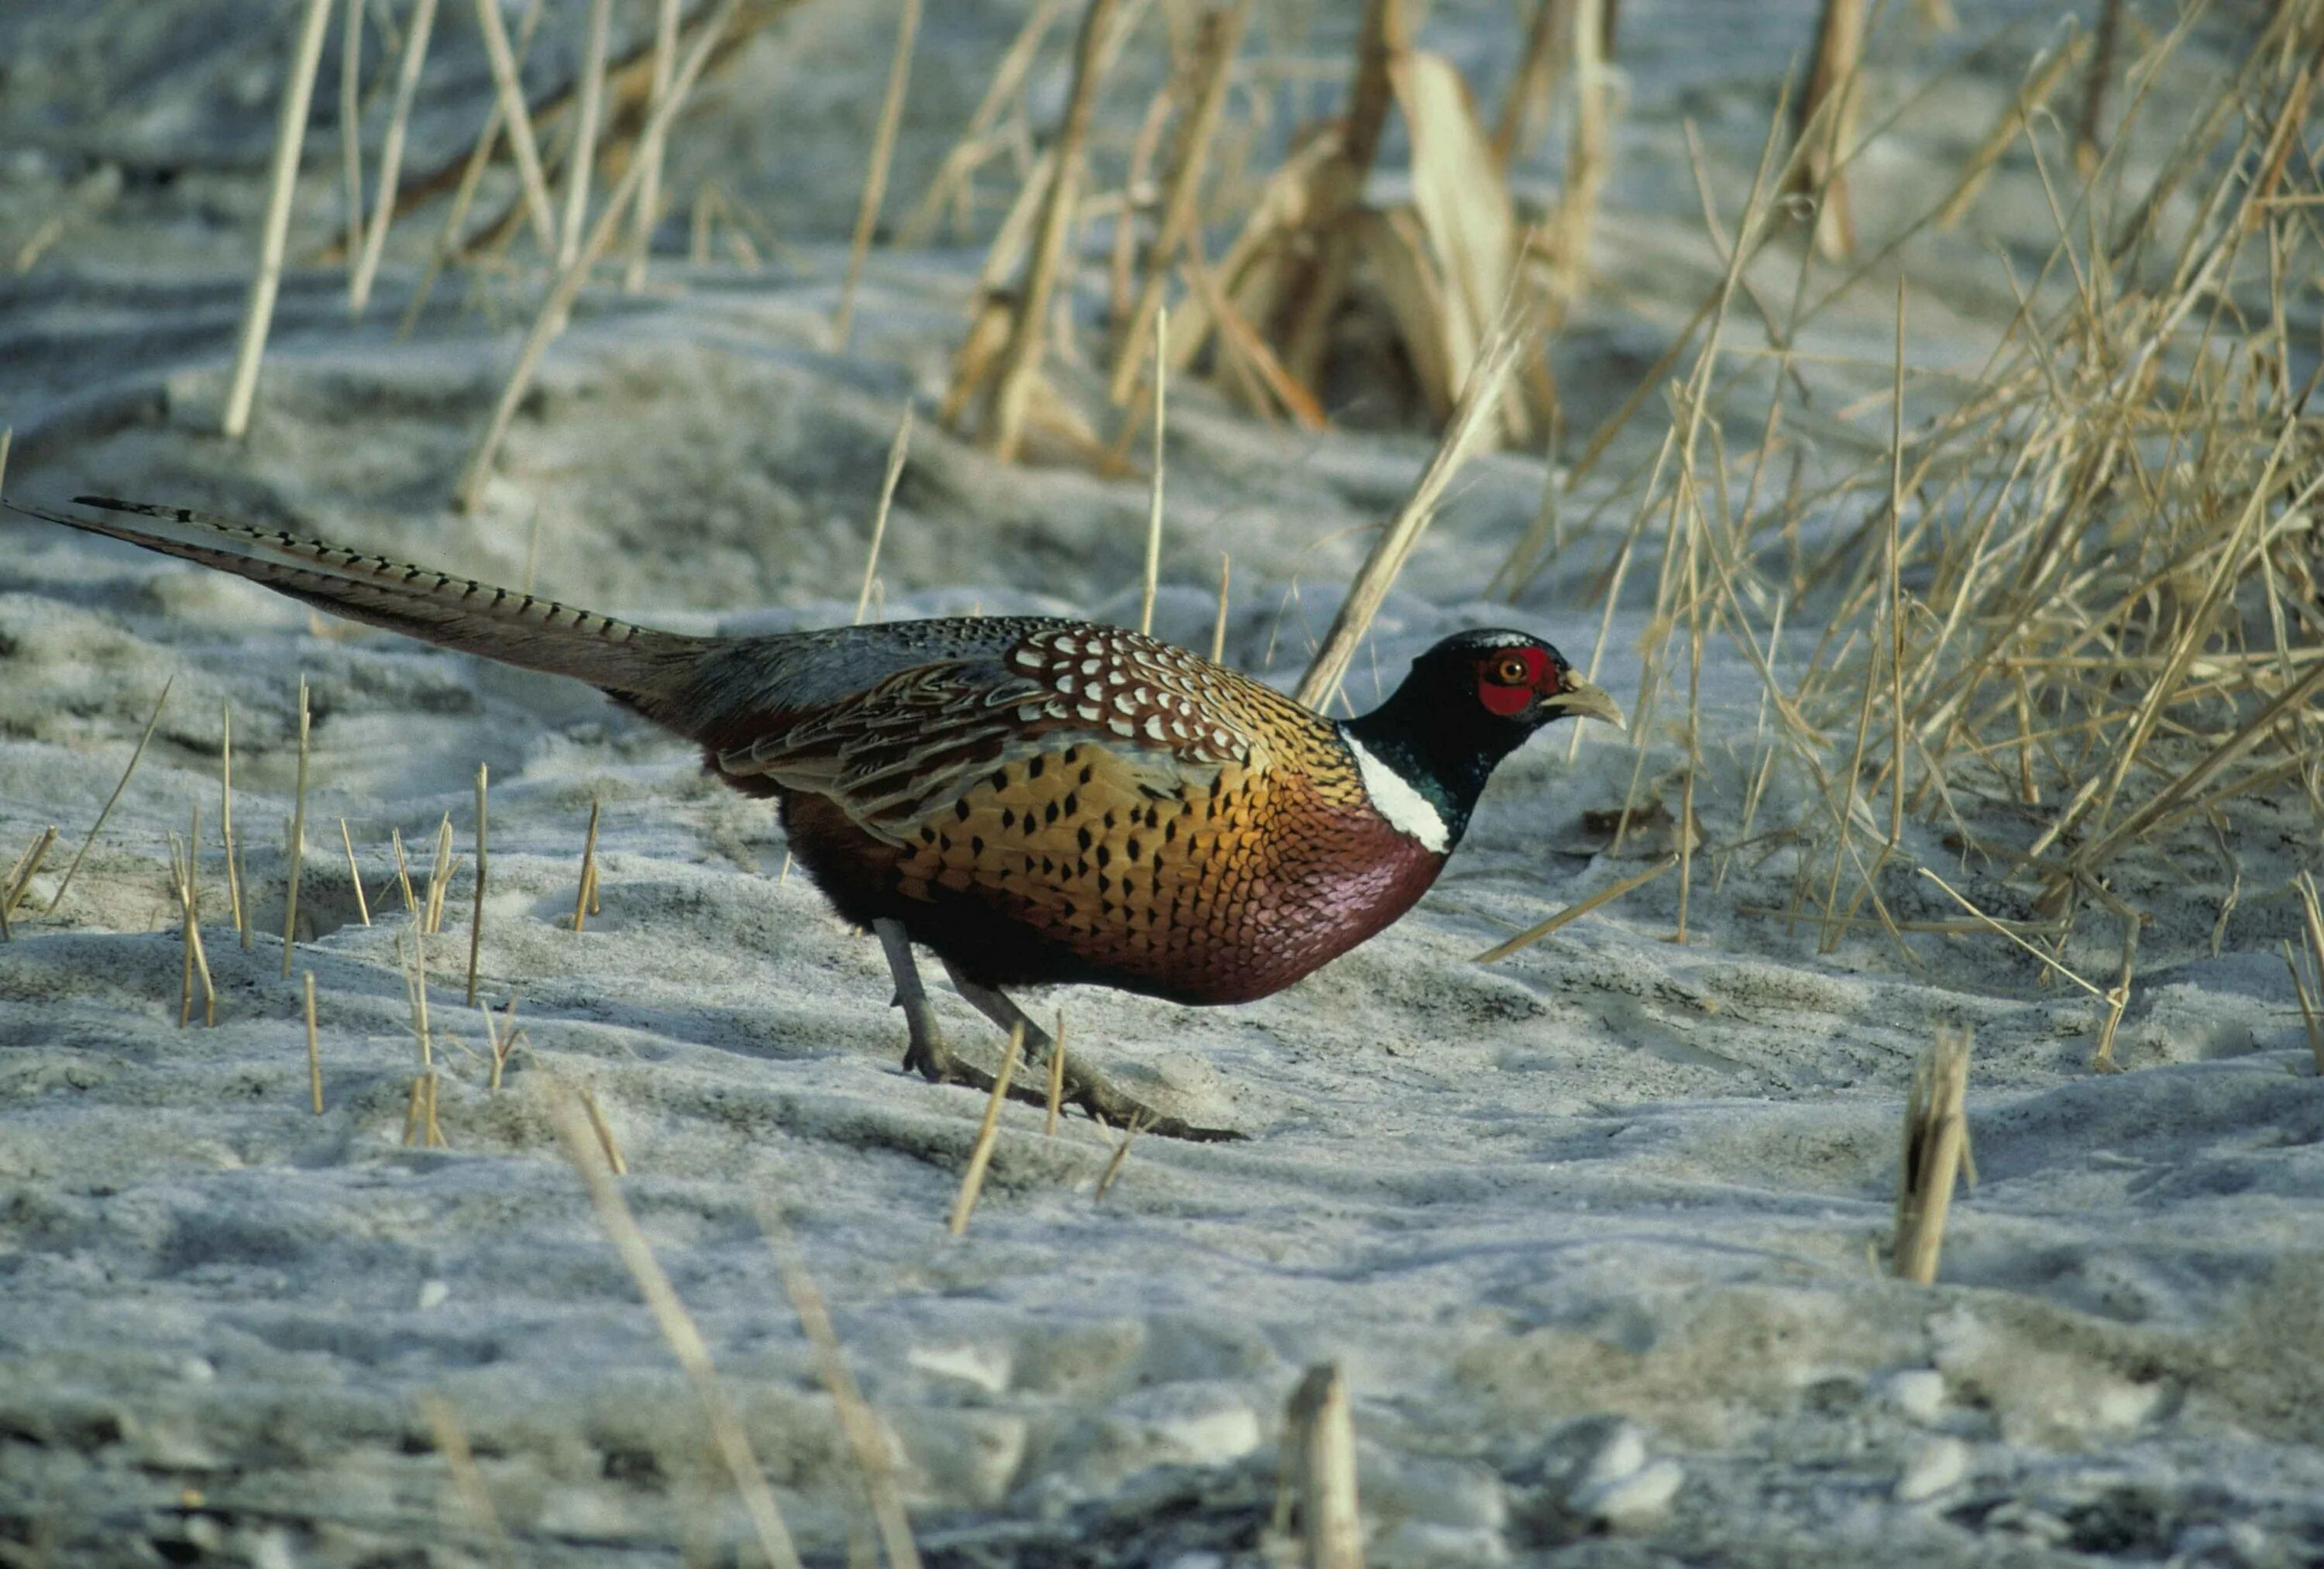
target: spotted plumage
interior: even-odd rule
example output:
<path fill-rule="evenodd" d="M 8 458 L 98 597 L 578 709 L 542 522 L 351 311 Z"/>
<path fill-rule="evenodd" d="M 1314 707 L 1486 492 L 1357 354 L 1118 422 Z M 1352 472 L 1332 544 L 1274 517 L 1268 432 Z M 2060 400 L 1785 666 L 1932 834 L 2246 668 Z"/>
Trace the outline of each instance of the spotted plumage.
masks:
<path fill-rule="evenodd" d="M 1171 645 L 1117 627 L 1047 617 L 907 622 L 762 638 L 696 638 L 662 632 L 377 558 L 175 510 L 90 499 L 107 517 L 20 511 L 231 571 L 323 608 L 487 658 L 576 677 L 703 747 L 707 767 L 741 790 L 777 799 L 797 858 L 844 917 L 881 933 L 908 1012 L 918 990 L 908 944 L 934 950 L 972 1001 L 999 1020 L 1013 1013 L 1001 986 L 1066 982 L 1104 984 L 1193 1004 L 1265 997 L 1371 936 L 1408 909 L 1444 865 L 1495 763 L 1541 725 L 1565 715 L 1618 715 L 1549 645 L 1517 632 L 1463 632 L 1427 651 L 1388 704 L 1358 720 L 1332 722 L 1257 681 Z M 914 1053 L 933 1066 L 933 1024 L 914 1015 Z"/>

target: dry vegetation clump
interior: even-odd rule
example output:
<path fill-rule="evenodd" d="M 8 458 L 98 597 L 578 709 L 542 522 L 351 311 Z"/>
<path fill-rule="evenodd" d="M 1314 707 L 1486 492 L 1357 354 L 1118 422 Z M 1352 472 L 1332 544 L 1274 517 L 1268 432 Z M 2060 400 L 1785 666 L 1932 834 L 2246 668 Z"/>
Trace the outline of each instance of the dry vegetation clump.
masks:
<path fill-rule="evenodd" d="M 2284 6 L 2162 161 L 2135 182 L 2120 155 L 2155 79 L 2190 43 L 2191 17 L 2126 64 L 2129 96 L 2114 146 L 2079 180 L 2055 136 L 2024 136 L 2055 220 L 2055 245 L 2034 276 L 2009 273 L 2020 305 L 1987 364 L 1970 379 L 1916 375 L 1904 359 L 1911 288 L 1892 265 L 1923 225 L 1887 239 L 1878 255 L 1827 284 L 1805 260 L 1787 312 L 1743 281 L 1749 261 L 1785 227 L 1763 173 L 1724 255 L 1728 272 L 1698 315 L 1692 374 L 1665 385 L 1674 415 L 1652 470 L 1597 504 L 1630 511 L 1630 526 L 1591 581 L 1606 620 L 1635 575 L 1655 578 L 1634 734 L 1676 736 L 1691 821 L 1702 661 L 1723 641 L 1763 678 L 1768 719 L 1736 840 L 1791 845 L 1794 874 L 1785 917 L 1814 926 L 1827 952 L 1853 924 L 1885 928 L 1911 964 L 1904 931 L 2002 932 L 2107 1002 L 2096 1057 L 2108 1062 L 2146 921 L 2219 867 L 2238 814 L 2269 815 L 2312 845 L 2324 819 L 2316 729 L 2324 682 L 2324 559 L 2314 519 L 2324 452 L 2310 403 L 2318 379 L 2300 297 L 2323 255 L 2314 214 L 2324 191 L 2300 136 L 2324 57 L 2324 19 Z M 1802 331 L 1851 292 L 1895 289 L 1895 352 L 1885 390 L 1837 414 L 1812 405 L 1785 370 Z M 1963 910 L 1914 877 L 1906 829 L 1926 823 L 2006 911 Z M 2093 916 L 2121 964 L 2106 988 L 2072 974 L 2068 944 Z M 1559 540 L 1556 508 L 1505 565 L 1502 582 L 1520 591 L 1546 568 Z M 1794 773 L 1812 805 L 1793 823 L 1755 822 L 1774 768 Z M 1858 461 L 1834 461 L 1846 420 L 1886 414 L 1886 441 L 1857 440 Z M 1757 426 L 1756 445 L 1730 448 L 1727 420 Z M 1653 793 L 1642 748 L 1628 807 Z M 1780 637 L 1785 617 L 1817 629 L 1812 641 Z M 1748 325 L 1769 351 L 1729 352 Z M 1575 467 L 1585 471 L 1606 448 L 1602 430 Z M 2020 107 L 2010 125 L 2046 126 Z"/>

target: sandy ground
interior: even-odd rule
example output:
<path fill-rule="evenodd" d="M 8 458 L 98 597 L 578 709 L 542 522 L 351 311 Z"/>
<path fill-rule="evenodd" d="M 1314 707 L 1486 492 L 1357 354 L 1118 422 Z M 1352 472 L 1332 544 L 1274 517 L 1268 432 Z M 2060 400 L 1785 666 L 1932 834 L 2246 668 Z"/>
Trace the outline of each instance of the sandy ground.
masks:
<path fill-rule="evenodd" d="M 0 521 L 0 863 L 52 822 L 63 832 L 0 961 L 0 1563 L 340 1564 L 752 1561 L 698 1407 L 561 1153 L 549 1111 L 557 1086 L 588 1086 L 627 1156 L 624 1189 L 711 1353 L 811 1563 L 872 1563 L 862 1491 L 761 1227 L 770 1205 L 831 1306 L 930 1563 L 1192 1568 L 1287 1562 L 1268 1546 L 1282 1408 L 1310 1364 L 1336 1359 L 1354 1397 L 1370 1563 L 1440 1565 L 2324 1561 L 2324 1094 L 2291 1006 L 2285 905 L 2212 903 L 2129 863 L 2126 887 L 2154 896 L 2120 1057 L 2128 1073 L 2094 1075 L 2098 1007 L 1997 943 L 1817 935 L 1752 912 L 1789 896 L 1781 842 L 1739 852 L 1695 888 L 1684 946 L 1666 878 L 1499 965 L 1479 950 L 1648 862 L 1614 854 L 1583 824 L 1620 799 L 1639 756 L 1627 738 L 1560 733 L 1504 766 L 1459 857 L 1422 907 L 1382 938 L 1257 1006 L 1209 1012 L 1074 990 L 1035 1002 L 1072 1043 L 1159 1102 L 1240 1129 L 1242 1142 L 1142 1141 L 1097 1198 L 1114 1140 L 1087 1121 L 1004 1112 L 991 1184 L 964 1238 L 944 1229 L 982 1099 L 902 1075 L 877 949 L 786 877 L 779 830 L 591 693 L 311 618 L 237 582 L 17 521 Z M 24 276 L 0 281 L 0 418 L 16 428 L 11 490 L 46 501 L 85 489 L 201 503 L 617 612 L 697 629 L 844 620 L 883 453 L 956 342 L 974 251 L 875 257 L 853 352 L 826 348 L 873 86 L 885 69 L 885 9 L 812 4 L 756 44 L 680 137 L 678 189 L 715 167 L 783 238 L 762 272 L 663 258 L 657 288 L 587 300 L 523 412 L 479 517 L 447 504 L 534 286 L 457 279 L 396 339 L 431 217 L 383 281 L 382 309 L 346 323 L 341 274 L 294 272 L 249 441 L 214 436 L 270 135 L 272 44 L 288 5 L 23 5 L 0 17 L 0 226 L 17 236 L 88 196 Z M 1732 216 L 1809 5 L 1625 5 L 1628 111 L 1600 249 L 1621 261 L 1557 352 L 1576 427 L 1611 407 L 1714 275 L 1682 155 L 1695 120 Z M 1299 438 L 1175 392 L 1161 631 L 1206 640 L 1218 551 L 1231 549 L 1231 660 L 1287 682 L 1427 440 L 1408 431 Z M 890 615 L 1038 608 L 1133 617 L 1146 492 L 1138 484 L 999 466 L 923 422 L 882 559 Z M 1360 704 L 1431 638 L 1463 624 L 1513 623 L 1585 657 L 1597 613 L 1577 605 L 1604 540 L 1586 535 L 1517 605 L 1479 595 L 1534 511 L 1536 457 L 1502 455 L 1464 478 L 1357 665 Z M 387 846 L 399 830 L 416 863 L 447 812 L 466 854 L 472 778 L 493 779 L 481 991 L 526 1031 L 496 1094 L 462 1001 L 469 874 L 428 950 L 447 1150 L 402 1145 L 413 1044 L 396 947 L 411 931 Z M 1875 51 L 1884 84 L 2008 28 L 1879 152 L 1867 226 L 1925 201 L 2012 92 L 2049 8 L 1967 5 L 1950 41 L 1924 44 L 1899 14 Z M 1969 1103 L 1979 1178 L 1955 1211 L 1933 1289 L 1884 1272 L 1911 1064 L 1941 1023 L 1977 1034 Z M 1969 366 L 2010 308 L 1987 244 L 2046 245 L 2039 185 L 2013 162 L 1979 214 L 1916 261 L 1916 363 Z M 275 934 L 236 946 L 216 844 L 221 709 L 231 708 L 252 926 L 280 934 L 300 675 L 314 695 L 308 845 L 294 969 L 318 993 L 326 1112 L 309 1112 L 298 992 Z M 890 209 L 916 196 L 1015 23 L 1000 3 L 934 7 Z M 1713 847 L 1740 835 L 1759 695 L 1739 660 L 1708 671 L 1701 810 Z M 179 1029 L 180 944 L 165 840 L 203 812 L 204 932 L 219 995 L 217 1028 Z M 481 112 L 484 77 L 466 6 L 423 99 L 415 162 L 456 154 Z M 1504 7 L 1434 7 L 1425 41 L 1499 91 L 1511 24 Z M 335 43 L 302 192 L 302 244 L 337 223 Z M 1886 383 L 1878 312 L 1825 328 L 1853 363 L 1813 368 L 1837 403 Z M 2256 889 L 2314 856 L 2303 817 L 2239 819 Z M 1288 7 L 1255 35 L 1286 54 L 1336 58 L 1346 20 Z M 60 906 L 48 907 L 166 682 L 152 744 Z M 568 920 L 590 802 L 601 801 L 602 910 L 584 933 Z M 1634 690 L 1645 626 L 1618 615 L 1602 661 L 1608 686 Z M 1779 772 L 1762 826 L 1795 817 L 1804 788 Z M 954 1038 L 998 1044 L 947 991 Z M 1936 834 L 1916 828 L 1915 861 L 1951 868 Z"/>

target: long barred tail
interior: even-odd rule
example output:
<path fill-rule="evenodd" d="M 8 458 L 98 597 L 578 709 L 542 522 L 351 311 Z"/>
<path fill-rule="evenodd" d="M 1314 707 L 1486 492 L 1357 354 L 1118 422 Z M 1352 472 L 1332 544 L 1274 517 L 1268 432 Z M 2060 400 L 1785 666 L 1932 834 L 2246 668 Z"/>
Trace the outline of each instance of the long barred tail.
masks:
<path fill-rule="evenodd" d="M 323 542 L 255 529 L 188 510 L 83 495 L 75 503 L 145 521 L 74 516 L 10 500 L 0 504 L 32 517 L 124 541 L 239 576 L 326 611 L 497 661 L 569 677 L 627 697 L 649 697 L 670 691 L 687 677 L 709 641 L 641 627 L 526 595 Z"/>

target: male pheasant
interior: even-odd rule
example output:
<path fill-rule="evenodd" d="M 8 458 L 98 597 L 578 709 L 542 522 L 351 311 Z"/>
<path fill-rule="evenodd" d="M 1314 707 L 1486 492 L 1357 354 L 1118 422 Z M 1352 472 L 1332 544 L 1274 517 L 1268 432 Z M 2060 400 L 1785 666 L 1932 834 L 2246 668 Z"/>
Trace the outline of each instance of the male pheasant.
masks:
<path fill-rule="evenodd" d="M 1619 709 L 1547 643 L 1517 631 L 1467 631 L 1427 650 L 1385 705 L 1360 718 L 1334 723 L 1245 676 L 1159 641 L 1107 624 L 1032 617 L 919 620 L 762 637 L 699 638 L 656 631 L 421 568 L 180 510 L 83 496 L 109 517 L 75 516 L 10 502 L 18 512 L 231 572 L 323 609 L 449 648 L 579 679 L 703 748 L 708 770 L 739 789 L 777 800 L 795 858 L 844 918 L 881 937 L 909 1026 L 908 1068 L 990 1083 L 946 1052 L 915 971 L 912 944 L 932 950 L 970 1003 L 1042 1052 L 1049 1042 L 1001 988 L 1060 983 L 1096 983 L 1193 1005 L 1245 1002 L 1277 991 L 1379 932 L 1411 907 L 1443 868 L 1494 766 L 1546 723 L 1571 715 L 1619 723 Z M 1099 1077 L 1080 1073 L 1072 1086 L 1083 1105 L 1119 1119 L 1142 1110 Z M 1166 1119 L 1148 1119 L 1163 1131 L 1200 1132 Z"/>

